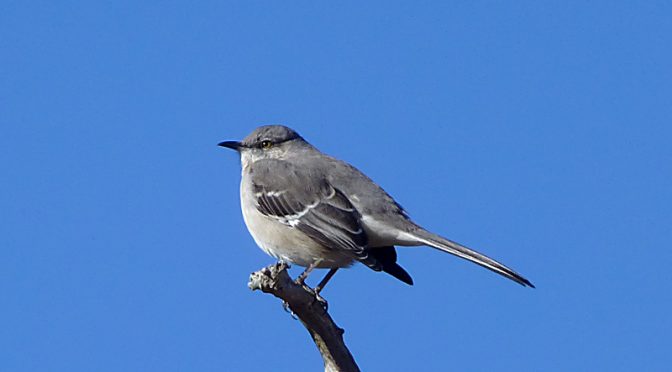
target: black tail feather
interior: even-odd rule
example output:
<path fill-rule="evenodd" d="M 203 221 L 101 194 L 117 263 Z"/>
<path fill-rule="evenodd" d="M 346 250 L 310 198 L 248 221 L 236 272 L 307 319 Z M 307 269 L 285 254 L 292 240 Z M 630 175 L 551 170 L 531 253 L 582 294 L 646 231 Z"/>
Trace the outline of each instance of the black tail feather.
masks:
<path fill-rule="evenodd" d="M 396 263 L 397 259 L 396 251 L 394 246 L 390 246 L 388 247 L 381 247 L 373 248 L 368 251 L 370 257 L 373 257 L 380 265 L 383 271 L 393 276 L 403 282 L 409 285 L 413 285 L 413 280 L 409 274 L 401 266 Z"/>

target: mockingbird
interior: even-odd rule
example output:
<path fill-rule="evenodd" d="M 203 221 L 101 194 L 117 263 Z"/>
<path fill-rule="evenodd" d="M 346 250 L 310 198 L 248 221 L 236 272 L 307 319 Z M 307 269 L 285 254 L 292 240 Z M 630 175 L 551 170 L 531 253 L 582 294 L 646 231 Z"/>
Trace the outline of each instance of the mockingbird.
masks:
<path fill-rule="evenodd" d="M 313 268 L 327 268 L 331 269 L 315 289 L 316 296 L 339 268 L 347 267 L 358 261 L 376 271 L 383 271 L 408 284 L 413 285 L 412 277 L 397 263 L 396 246 L 429 246 L 475 263 L 525 286 L 534 287 L 531 282 L 508 267 L 486 256 L 457 243 L 430 232 L 413 222 L 399 204 L 379 186 L 352 165 L 324 154 L 306 141 L 296 131 L 284 126 L 273 125 L 259 127 L 241 141 L 224 141 L 218 145 L 239 151 L 242 165 L 242 178 L 240 188 L 241 207 L 246 226 L 259 247 L 278 260 L 307 267 L 297 280 L 301 285 Z"/>

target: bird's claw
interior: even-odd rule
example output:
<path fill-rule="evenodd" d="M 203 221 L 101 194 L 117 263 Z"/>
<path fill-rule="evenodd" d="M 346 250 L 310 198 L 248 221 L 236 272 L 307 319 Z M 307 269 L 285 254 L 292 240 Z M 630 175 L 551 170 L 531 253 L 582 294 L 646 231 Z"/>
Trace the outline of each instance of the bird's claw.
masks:
<path fill-rule="evenodd" d="M 295 320 L 299 319 L 298 318 L 297 316 L 291 309 L 288 302 L 283 300 L 282 305 L 283 309 L 288 313 L 289 313 L 291 317 Z"/>
<path fill-rule="evenodd" d="M 314 296 L 313 303 L 312 301 L 311 306 L 317 303 L 323 308 L 325 312 L 328 310 L 328 302 L 321 296 L 320 296 L 319 292 L 311 288 L 304 284 L 302 286 L 303 288 Z"/>
<path fill-rule="evenodd" d="M 319 295 L 319 293 L 316 293 L 315 296 L 315 300 L 323 309 L 325 313 L 328 311 L 328 303 L 324 298 Z"/>

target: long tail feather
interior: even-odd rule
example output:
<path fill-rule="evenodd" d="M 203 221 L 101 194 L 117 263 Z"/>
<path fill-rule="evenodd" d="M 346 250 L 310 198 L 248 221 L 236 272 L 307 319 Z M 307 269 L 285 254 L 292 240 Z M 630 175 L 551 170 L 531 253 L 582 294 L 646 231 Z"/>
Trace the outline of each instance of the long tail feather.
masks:
<path fill-rule="evenodd" d="M 422 243 L 444 252 L 449 253 L 477 264 L 516 282 L 524 286 L 535 287 L 531 282 L 510 268 L 488 257 L 462 245 L 422 229 L 413 233 Z"/>

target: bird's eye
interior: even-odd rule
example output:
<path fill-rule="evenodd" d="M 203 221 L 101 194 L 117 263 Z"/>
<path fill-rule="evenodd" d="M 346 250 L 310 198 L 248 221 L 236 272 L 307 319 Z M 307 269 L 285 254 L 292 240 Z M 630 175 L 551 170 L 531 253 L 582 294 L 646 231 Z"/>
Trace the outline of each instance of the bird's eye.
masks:
<path fill-rule="evenodd" d="M 261 148 L 266 149 L 270 148 L 273 145 L 271 141 L 267 140 L 265 140 L 260 143 Z"/>

